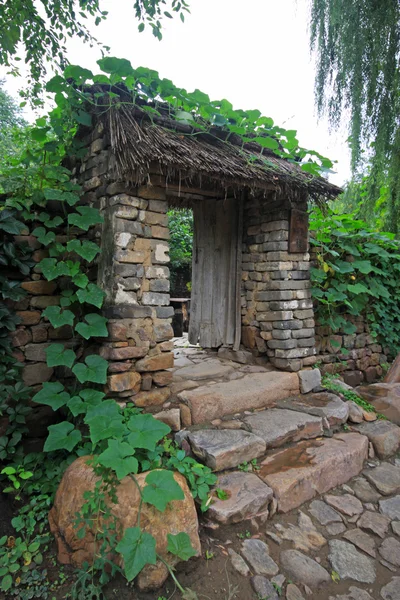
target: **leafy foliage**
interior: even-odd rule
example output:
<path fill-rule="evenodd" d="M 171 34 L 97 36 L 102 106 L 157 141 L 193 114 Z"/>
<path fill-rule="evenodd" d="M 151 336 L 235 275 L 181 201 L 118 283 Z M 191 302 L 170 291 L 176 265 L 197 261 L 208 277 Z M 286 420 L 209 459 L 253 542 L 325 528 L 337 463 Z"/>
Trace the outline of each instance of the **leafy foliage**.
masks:
<path fill-rule="evenodd" d="M 370 164 L 370 176 L 364 181 L 365 192 L 360 210 L 361 217 L 372 219 L 376 204 L 382 196 L 380 191 L 383 186 L 388 186 L 386 228 L 397 233 L 399 224 L 400 193 L 399 176 L 400 123 L 400 97 L 399 93 L 400 75 L 399 61 L 400 51 L 400 6 L 397 0 L 311 0 L 311 46 L 317 54 L 317 71 L 315 88 L 317 105 L 320 113 L 327 112 L 334 126 L 340 126 L 343 113 L 350 112 L 349 129 L 353 171 Z M 361 164 L 364 156 L 366 165 Z"/>
<path fill-rule="evenodd" d="M 317 264 L 311 271 L 313 298 L 318 301 L 316 314 L 320 324 L 329 326 L 332 331 L 340 331 L 350 335 L 354 333 L 357 328 L 346 315 L 355 316 L 363 313 L 368 321 L 372 334 L 396 355 L 400 348 L 400 301 L 398 281 L 400 270 L 400 244 L 392 234 L 377 232 L 367 226 L 365 222 L 355 219 L 353 215 L 339 215 L 329 210 L 324 210 L 314 207 L 310 221 L 310 227 L 313 232 L 311 243 L 315 246 Z"/>

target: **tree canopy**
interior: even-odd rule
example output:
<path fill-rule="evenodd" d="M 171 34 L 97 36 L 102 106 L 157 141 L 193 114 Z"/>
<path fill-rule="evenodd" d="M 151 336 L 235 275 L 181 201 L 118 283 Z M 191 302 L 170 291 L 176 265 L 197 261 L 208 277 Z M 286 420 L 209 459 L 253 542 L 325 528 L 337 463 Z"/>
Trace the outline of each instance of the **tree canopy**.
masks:
<path fill-rule="evenodd" d="M 9 156 L 14 151 L 14 130 L 17 128 L 21 128 L 25 123 L 21 115 L 21 110 L 12 97 L 3 89 L 4 81 L 0 80 L 0 164 L 3 163 L 5 156 Z"/>
<path fill-rule="evenodd" d="M 360 181 L 364 187 L 362 199 L 362 214 L 368 218 L 385 203 L 386 213 L 386 225 L 393 231 L 397 231 L 400 200 L 399 169 L 400 137 L 400 95 L 399 91 L 400 73 L 399 69 L 400 47 L 400 4 L 398 0 L 311 0 L 311 47 L 317 55 L 317 69 L 315 87 L 316 103 L 320 114 L 327 113 L 333 126 L 338 127 L 343 121 L 348 119 L 353 172 L 356 177 L 361 172 L 368 175 L 367 181 Z M 386 202 L 382 202 L 382 187 L 389 186 Z"/>

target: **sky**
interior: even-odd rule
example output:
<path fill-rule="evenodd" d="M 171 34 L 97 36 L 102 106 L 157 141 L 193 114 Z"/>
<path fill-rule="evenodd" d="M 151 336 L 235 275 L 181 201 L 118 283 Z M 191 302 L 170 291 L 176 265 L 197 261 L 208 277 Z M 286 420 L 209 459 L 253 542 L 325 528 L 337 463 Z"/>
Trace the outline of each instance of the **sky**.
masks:
<path fill-rule="evenodd" d="M 228 99 L 236 109 L 258 109 L 266 116 L 272 117 L 277 125 L 298 130 L 298 139 L 303 147 L 316 150 L 338 162 L 334 168 L 336 174 L 328 178 L 341 186 L 350 176 L 349 155 L 346 143 L 345 123 L 341 132 L 331 132 L 326 119 L 318 120 L 314 103 L 314 66 L 309 48 L 308 25 L 308 0 L 189 0 L 191 13 L 182 25 L 180 19 L 163 19 L 163 41 L 158 41 L 147 27 L 143 33 L 138 32 L 131 0 L 101 0 L 102 8 L 109 11 L 108 19 L 97 26 L 89 27 L 96 37 L 111 48 L 110 55 L 130 60 L 134 68 L 142 66 L 158 71 L 161 76 L 172 80 L 175 85 L 193 91 L 196 87 L 209 95 L 212 100 Z M 98 72 L 96 62 L 101 56 L 99 48 L 85 45 L 79 40 L 71 40 L 68 44 L 68 57 L 71 62 Z M 6 90 L 15 96 L 23 83 L 23 78 L 17 79 L 6 77 Z M 30 121 L 33 115 L 27 112 L 26 116 Z"/>

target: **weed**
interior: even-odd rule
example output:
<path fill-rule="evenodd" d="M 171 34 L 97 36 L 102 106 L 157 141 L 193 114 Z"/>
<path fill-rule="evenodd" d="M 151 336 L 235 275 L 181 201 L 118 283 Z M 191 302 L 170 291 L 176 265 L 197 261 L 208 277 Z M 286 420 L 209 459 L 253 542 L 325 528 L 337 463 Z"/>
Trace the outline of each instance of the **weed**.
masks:
<path fill-rule="evenodd" d="M 250 538 L 251 536 L 251 532 L 247 530 L 245 532 L 237 533 L 237 537 L 240 539 Z"/>
<path fill-rule="evenodd" d="M 226 490 L 225 490 L 218 488 L 215 491 L 216 494 L 218 498 L 219 499 L 224 501 L 229 499 L 229 495 Z"/>
<path fill-rule="evenodd" d="M 260 468 L 258 464 L 256 459 L 252 459 L 250 462 L 245 461 L 237 466 L 238 470 L 245 472 L 252 471 L 250 470 L 258 471 Z"/>
<path fill-rule="evenodd" d="M 208 550 L 206 550 L 205 555 L 205 557 L 207 561 L 213 559 L 214 557 L 214 553 Z"/>

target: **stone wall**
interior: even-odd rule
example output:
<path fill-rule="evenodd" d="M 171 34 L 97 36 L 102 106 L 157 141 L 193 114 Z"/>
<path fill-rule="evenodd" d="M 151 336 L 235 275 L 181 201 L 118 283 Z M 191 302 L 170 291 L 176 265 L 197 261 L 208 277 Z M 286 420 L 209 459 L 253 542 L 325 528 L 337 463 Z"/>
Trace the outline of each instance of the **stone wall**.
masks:
<path fill-rule="evenodd" d="M 251 350 L 266 354 L 273 365 L 280 369 L 297 371 L 303 367 L 312 365 L 315 361 L 314 315 L 309 280 L 310 258 L 309 253 L 289 253 L 289 235 L 291 208 L 307 211 L 306 199 L 301 197 L 290 202 L 287 198 L 272 192 L 269 197 L 248 198 L 244 208 L 244 235 L 242 277 L 243 281 L 242 302 L 242 343 Z"/>
<path fill-rule="evenodd" d="M 350 335 L 339 331 L 334 333 L 327 326 L 316 325 L 316 359 L 322 373 L 340 374 L 346 383 L 353 386 L 359 385 L 363 382 L 371 383 L 381 377 L 383 373 L 383 365 L 388 363 L 388 351 L 377 342 L 371 334 L 368 324 L 362 315 L 355 317 L 347 314 L 346 319 L 354 324 L 357 328 L 355 333 Z"/>

